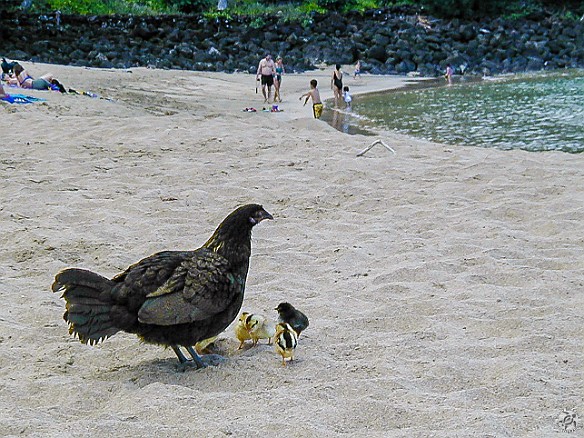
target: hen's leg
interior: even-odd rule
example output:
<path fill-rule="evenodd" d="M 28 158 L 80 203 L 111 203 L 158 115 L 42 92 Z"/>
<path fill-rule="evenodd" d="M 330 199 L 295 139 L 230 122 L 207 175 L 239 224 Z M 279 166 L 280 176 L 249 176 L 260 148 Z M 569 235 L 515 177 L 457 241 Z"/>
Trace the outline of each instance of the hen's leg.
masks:
<path fill-rule="evenodd" d="M 191 356 L 193 360 L 197 366 L 197 368 L 203 368 L 207 366 L 200 357 L 192 346 L 189 346 L 185 348 Z"/>
<path fill-rule="evenodd" d="M 182 364 L 188 361 L 188 360 L 177 345 L 172 345 L 171 347 L 177 356 L 180 363 Z"/>
<path fill-rule="evenodd" d="M 193 360 L 197 366 L 197 368 L 201 368 L 209 366 L 216 366 L 226 362 L 228 360 L 221 355 L 215 354 L 206 354 L 201 357 L 196 352 L 194 348 L 190 346 L 186 348 L 190 355 L 192 356 Z"/>

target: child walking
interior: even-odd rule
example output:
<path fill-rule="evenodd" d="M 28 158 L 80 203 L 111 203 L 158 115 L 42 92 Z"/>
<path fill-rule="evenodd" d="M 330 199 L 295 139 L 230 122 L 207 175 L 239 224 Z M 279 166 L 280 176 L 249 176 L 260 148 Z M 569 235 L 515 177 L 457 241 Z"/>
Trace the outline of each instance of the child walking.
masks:
<path fill-rule="evenodd" d="M 323 104 L 322 104 L 319 91 L 317 87 L 318 83 L 317 80 L 314 79 L 310 81 L 310 85 L 311 89 L 300 97 L 299 100 L 305 98 L 304 107 L 309 99 L 312 98 L 313 108 L 313 114 L 315 119 L 319 119 L 321 117 L 323 109 Z"/>
<path fill-rule="evenodd" d="M 343 93 L 343 98 L 346 105 L 346 108 L 350 108 L 351 107 L 352 97 L 350 93 L 349 92 L 349 88 L 348 86 L 344 86 Z"/>

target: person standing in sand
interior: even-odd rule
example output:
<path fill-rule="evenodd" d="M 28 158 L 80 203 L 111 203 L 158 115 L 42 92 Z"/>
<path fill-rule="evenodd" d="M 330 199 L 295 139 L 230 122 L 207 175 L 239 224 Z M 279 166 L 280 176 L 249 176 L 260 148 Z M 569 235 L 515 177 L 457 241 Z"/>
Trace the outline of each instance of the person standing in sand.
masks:
<path fill-rule="evenodd" d="M 341 65 L 337 63 L 333 72 L 331 79 L 331 88 L 334 93 L 335 103 L 339 103 L 342 98 L 343 88 L 343 84 L 342 80 L 343 74 L 341 70 Z"/>
<path fill-rule="evenodd" d="M 357 60 L 357 62 L 355 66 L 354 73 L 354 79 L 357 79 L 358 75 L 360 78 L 361 74 L 361 64 L 360 60 Z"/>
<path fill-rule="evenodd" d="M 275 89 L 274 98 L 274 102 L 282 102 L 281 98 L 280 91 L 282 80 L 282 76 L 285 72 L 282 58 L 283 57 L 279 56 L 276 58 L 275 69 L 276 74 L 274 83 Z"/>
<path fill-rule="evenodd" d="M 256 81 L 261 78 L 262 92 L 264 99 L 264 103 L 269 103 L 271 91 L 271 88 L 274 83 L 274 77 L 276 73 L 274 61 L 272 59 L 270 54 L 266 54 L 265 58 L 261 60 L 258 66 L 256 77 Z"/>
<path fill-rule="evenodd" d="M 444 76 L 448 83 L 452 83 L 452 77 L 454 73 L 453 69 L 451 65 L 452 64 L 447 64 L 446 69 L 445 75 Z"/>
<path fill-rule="evenodd" d="M 309 99 L 312 98 L 313 108 L 313 114 L 315 119 L 319 119 L 321 117 L 323 109 L 323 105 L 321 101 L 320 94 L 317 85 L 318 85 L 317 80 L 314 79 L 310 81 L 310 85 L 311 89 L 300 97 L 299 100 L 305 98 L 304 107 Z"/>

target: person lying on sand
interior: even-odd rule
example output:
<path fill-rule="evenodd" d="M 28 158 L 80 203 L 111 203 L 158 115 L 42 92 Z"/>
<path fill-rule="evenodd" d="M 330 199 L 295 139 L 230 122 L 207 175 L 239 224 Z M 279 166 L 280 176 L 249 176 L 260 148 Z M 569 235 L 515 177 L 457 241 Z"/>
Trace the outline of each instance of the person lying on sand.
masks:
<path fill-rule="evenodd" d="M 9 84 L 20 86 L 21 88 L 39 90 L 47 90 L 52 89 L 60 91 L 61 93 L 65 93 L 66 91 L 63 85 L 49 73 L 42 76 L 36 79 L 29 75 L 26 69 L 20 64 L 16 64 L 13 69 L 14 71 L 14 76 L 8 79 Z"/>

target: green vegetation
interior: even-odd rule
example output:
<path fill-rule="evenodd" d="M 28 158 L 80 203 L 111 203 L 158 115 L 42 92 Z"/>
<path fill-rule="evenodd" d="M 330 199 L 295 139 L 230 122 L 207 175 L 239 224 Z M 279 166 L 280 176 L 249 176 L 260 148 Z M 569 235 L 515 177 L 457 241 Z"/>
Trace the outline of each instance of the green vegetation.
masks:
<path fill-rule="evenodd" d="M 58 10 L 65 14 L 94 15 L 129 14 L 144 15 L 151 14 L 170 13 L 173 8 L 168 5 L 166 0 L 37 0 L 33 0 L 30 12 L 46 13 Z M 175 13 L 180 10 L 174 9 Z"/>
<path fill-rule="evenodd" d="M 354 12 L 363 13 L 372 9 L 400 6 L 407 6 L 414 12 L 448 18 L 478 18 L 484 16 L 502 16 L 517 18 L 542 11 L 553 12 L 566 18 L 579 19 L 584 13 L 584 0 L 396 0 L 299 0 L 295 1 L 275 0 L 228 0 L 228 9 L 224 11 L 217 11 L 217 0 L 32 0 L 29 12 L 38 13 L 45 13 L 59 10 L 65 14 L 99 15 L 116 14 L 152 14 L 156 15 L 186 13 L 200 13 L 210 17 L 221 17 L 244 16 L 253 17 L 253 27 L 260 27 L 266 16 L 277 16 L 286 21 L 305 21 L 311 14 L 335 11 L 342 13 Z M 9 3 L 2 2 L 2 8 L 18 9 L 19 2 Z"/>

